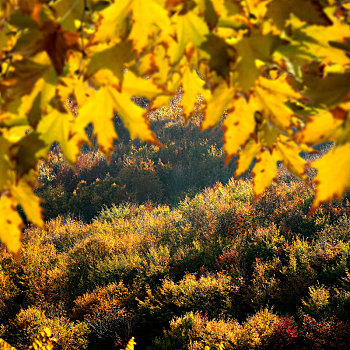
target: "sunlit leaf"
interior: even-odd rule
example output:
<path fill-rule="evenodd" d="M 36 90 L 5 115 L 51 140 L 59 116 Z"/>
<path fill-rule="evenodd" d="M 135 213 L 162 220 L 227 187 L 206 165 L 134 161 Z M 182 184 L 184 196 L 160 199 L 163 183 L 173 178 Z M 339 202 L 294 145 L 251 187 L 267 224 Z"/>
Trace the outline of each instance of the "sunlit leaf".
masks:
<path fill-rule="evenodd" d="M 205 113 L 205 116 L 203 120 L 202 127 L 204 129 L 215 126 L 218 124 L 222 117 L 225 109 L 227 109 L 229 104 L 234 96 L 234 89 L 226 84 L 226 82 L 222 82 L 215 90 L 211 98 L 207 101 L 207 105 Z"/>
<path fill-rule="evenodd" d="M 1 226 L 0 235 L 0 239 L 1 243 L 5 244 L 8 250 L 14 254 L 18 254 L 21 247 L 21 230 L 23 226 L 22 221 L 18 213 L 16 208 L 17 204 L 13 197 L 8 194 L 3 194 L 0 198 L 0 213 L 1 211 L 0 220 L 0 228 Z"/>
<path fill-rule="evenodd" d="M 34 194 L 33 185 L 29 184 L 26 180 L 20 180 L 16 185 L 11 187 L 11 193 L 17 202 L 23 209 L 26 215 L 28 221 L 30 221 L 34 224 L 39 226 L 43 225 L 42 213 L 42 209 L 40 205 L 40 199 Z"/>
<path fill-rule="evenodd" d="M 316 194 L 312 208 L 313 211 L 320 203 L 336 198 L 341 198 L 347 189 L 349 189 L 350 179 L 350 144 L 349 142 L 337 147 L 335 147 L 325 155 L 311 164 L 317 169 L 317 175 L 314 182 L 317 183 Z"/>
<path fill-rule="evenodd" d="M 297 139 L 300 142 L 311 144 L 318 144 L 327 141 L 335 140 L 337 135 L 337 128 L 342 124 L 342 120 L 335 119 L 331 113 L 327 111 L 320 111 L 320 113 L 316 115 L 309 118 L 309 122 L 306 124 L 305 129 L 298 134 Z"/>
<path fill-rule="evenodd" d="M 111 78 L 110 83 L 116 85 L 119 89 L 122 81 L 125 68 L 125 64 L 130 61 L 134 58 L 134 54 L 132 51 L 132 45 L 130 41 L 125 42 L 121 42 L 111 47 L 98 52 L 92 55 L 87 68 L 86 77 L 89 77 L 94 74 L 100 70 L 108 70 L 113 74 L 110 74 Z M 100 85 L 104 85 L 107 82 L 103 81 Z M 94 80 L 98 82 L 98 77 Z"/>
<path fill-rule="evenodd" d="M 269 185 L 271 184 L 272 180 L 276 178 L 277 174 L 276 157 L 267 150 L 263 149 L 257 156 L 257 162 L 254 167 L 252 172 L 253 178 L 253 187 L 254 193 L 256 197 L 260 196 Z"/>
<path fill-rule="evenodd" d="M 255 120 L 254 116 L 257 109 L 256 101 L 252 98 L 248 101 L 241 97 L 239 97 L 232 103 L 233 107 L 231 112 L 226 116 L 223 126 L 224 130 L 224 139 L 225 143 L 224 148 L 228 158 L 229 158 L 236 154 L 239 148 L 244 145 L 252 136 L 255 129 Z"/>
<path fill-rule="evenodd" d="M 186 116 L 190 116 L 194 110 L 197 102 L 198 104 L 198 95 L 203 93 L 203 88 L 204 82 L 198 75 L 197 71 L 192 70 L 187 67 L 184 71 L 182 77 L 182 96 L 181 103 L 183 111 Z"/>
<path fill-rule="evenodd" d="M 170 20 L 165 9 L 160 5 L 158 1 L 154 0 L 148 0 L 147 2 L 143 0 L 133 0 L 132 9 L 132 18 L 134 22 L 129 38 L 133 40 L 134 44 L 134 49 L 137 51 L 141 51 L 148 45 L 150 37 L 154 34 L 154 30 L 153 26 L 156 26 L 167 32 L 171 31 L 170 26 Z"/>
<path fill-rule="evenodd" d="M 99 13 L 100 19 L 97 25 L 97 30 L 94 34 L 92 38 L 93 42 L 102 42 L 119 38 L 120 30 L 122 23 L 128 14 L 131 10 L 133 0 L 121 0 L 114 3 Z"/>
<path fill-rule="evenodd" d="M 246 171 L 247 171 L 252 162 L 259 152 L 262 146 L 253 139 L 250 139 L 250 140 L 243 148 L 241 153 L 239 153 L 239 158 L 237 162 L 237 168 L 235 172 L 235 176 L 238 176 L 242 174 Z"/>
<path fill-rule="evenodd" d="M 43 118 L 38 125 L 37 131 L 40 135 L 40 139 L 44 141 L 47 146 L 51 146 L 53 142 L 58 142 L 62 149 L 64 155 L 69 162 L 74 163 L 79 153 L 79 147 L 71 138 L 70 131 L 71 133 L 71 125 L 74 120 L 72 115 L 67 113 L 63 113 L 55 109 Z"/>

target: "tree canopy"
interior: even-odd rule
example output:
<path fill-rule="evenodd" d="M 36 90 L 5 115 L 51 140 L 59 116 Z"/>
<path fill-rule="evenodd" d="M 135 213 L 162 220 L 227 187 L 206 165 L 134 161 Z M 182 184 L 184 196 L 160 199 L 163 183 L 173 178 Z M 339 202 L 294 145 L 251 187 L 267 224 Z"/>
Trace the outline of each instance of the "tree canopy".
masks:
<path fill-rule="evenodd" d="M 181 88 L 183 113 L 189 119 L 195 114 L 202 115 L 202 129 L 215 127 L 223 118 L 225 149 L 228 161 L 234 156 L 239 156 L 236 176 L 248 169 L 253 159 L 257 160 L 253 170 L 254 195 L 259 196 L 277 175 L 277 162 L 281 162 L 294 174 L 304 180 L 307 167 L 312 166 L 318 170 L 313 182 L 317 186 L 313 209 L 323 202 L 343 195 L 350 186 L 350 28 L 349 1 L 319 0 L 147 0 L 0 0 L 0 105 L 0 211 L 0 240 L 15 254 L 19 252 L 22 221 L 16 209 L 19 204 L 32 224 L 42 225 L 40 200 L 33 193 L 39 159 L 45 158 L 52 142 L 58 142 L 66 158 L 74 164 L 82 144 L 90 142 L 85 130 L 92 122 L 99 149 L 109 156 L 117 136 L 113 123 L 114 112 L 119 114 L 131 137 L 155 144 L 159 143 L 149 124 L 147 116 L 152 110 L 168 104 Z M 331 151 L 310 165 L 300 156 L 300 152 L 314 152 L 313 145 L 332 140 L 335 144 Z M 133 95 L 150 99 L 149 109 L 145 110 L 132 101 Z"/>

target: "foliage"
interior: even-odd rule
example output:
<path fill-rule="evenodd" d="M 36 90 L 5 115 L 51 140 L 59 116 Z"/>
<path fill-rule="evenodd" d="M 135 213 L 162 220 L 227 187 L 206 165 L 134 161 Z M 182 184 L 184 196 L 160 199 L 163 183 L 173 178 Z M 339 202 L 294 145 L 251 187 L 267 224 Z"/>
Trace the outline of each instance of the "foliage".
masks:
<path fill-rule="evenodd" d="M 92 220 L 103 207 L 111 207 L 113 203 L 118 206 L 125 202 L 142 203 L 150 201 L 154 203 L 165 203 L 169 205 L 175 205 L 187 195 L 192 196 L 198 191 L 219 181 L 226 184 L 235 169 L 233 161 L 228 168 L 224 166 L 224 153 L 222 149 L 222 133 L 219 129 L 212 133 L 198 131 L 199 127 L 194 121 L 184 126 L 184 121 L 175 119 L 175 110 L 164 110 L 160 120 L 154 117 L 153 129 L 159 136 L 165 148 L 149 145 L 140 145 L 137 141 L 132 142 L 126 138 L 117 143 L 115 149 L 111 155 L 111 161 L 107 163 L 101 152 L 87 152 L 80 155 L 73 169 L 64 158 L 58 147 L 49 153 L 49 158 L 46 163 L 42 162 L 39 171 L 39 186 L 35 189 L 35 193 L 45 200 L 44 206 L 44 220 L 54 218 L 58 215 L 69 215 L 88 221 Z"/>
<path fill-rule="evenodd" d="M 73 3 L 68 0 L 0 1 L 1 33 L 0 37 L 1 79 L 0 157 L 1 173 L 1 240 L 12 253 L 19 253 L 21 220 L 16 210 L 17 204 L 22 207 L 29 222 L 42 226 L 40 201 L 33 192 L 39 158 L 45 158 L 53 142 L 59 142 L 65 158 L 74 164 L 82 144 L 91 142 L 85 128 L 91 124 L 99 149 L 109 156 L 117 136 L 113 121 L 114 112 L 118 113 L 131 137 L 161 145 L 148 123 L 150 111 L 164 106 L 181 90 L 181 110 L 187 119 L 196 114 L 202 118 L 201 128 L 205 129 L 217 125 L 225 112 L 226 117 L 223 123 L 227 160 L 238 154 L 239 159 L 236 175 L 243 174 L 255 157 L 253 189 L 256 197 L 260 195 L 277 175 L 277 162 L 282 162 L 294 174 L 304 180 L 307 163 L 299 154 L 313 151 L 312 145 L 327 141 L 335 141 L 335 147 L 326 155 L 312 164 L 318 170 L 314 182 L 317 186 L 312 212 L 323 202 L 343 195 L 349 185 L 349 57 L 349 6 L 347 1 L 296 1 L 292 4 L 286 0 L 240 1 L 130 0 L 114 1 L 78 0 Z M 150 102 L 146 110 L 133 101 L 130 97 L 146 97 Z"/>
<path fill-rule="evenodd" d="M 43 228 L 30 227 L 25 231 L 21 256 L 19 261 L 4 249 L 0 251 L 0 295 L 0 337 L 10 344 L 24 349 L 29 346 L 38 332 L 48 326 L 57 340 L 55 347 L 61 349 L 124 349 L 133 335 L 140 349 L 204 349 L 206 345 L 211 349 L 275 349 L 346 348 L 349 337 L 350 312 L 350 242 L 349 227 L 350 207 L 346 199 L 322 205 L 311 218 L 307 215 L 314 195 L 313 191 L 301 182 L 290 182 L 289 178 L 286 183 L 274 184 L 258 201 L 254 202 L 252 183 L 245 180 L 231 181 L 226 185 L 218 184 L 182 201 L 177 207 L 127 204 L 106 208 L 90 223 L 60 217 L 45 224 Z M 292 207 L 287 220 L 280 212 Z"/>
<path fill-rule="evenodd" d="M 54 345 L 54 342 L 56 342 L 56 338 L 53 338 L 52 333 L 50 329 L 46 327 L 45 329 L 38 334 L 34 340 L 33 344 L 28 348 L 29 350 L 33 349 L 38 350 L 52 350 Z M 4 340 L 0 339 L 0 349 L 3 350 L 15 350 L 17 349 L 11 346 L 7 343 Z"/>

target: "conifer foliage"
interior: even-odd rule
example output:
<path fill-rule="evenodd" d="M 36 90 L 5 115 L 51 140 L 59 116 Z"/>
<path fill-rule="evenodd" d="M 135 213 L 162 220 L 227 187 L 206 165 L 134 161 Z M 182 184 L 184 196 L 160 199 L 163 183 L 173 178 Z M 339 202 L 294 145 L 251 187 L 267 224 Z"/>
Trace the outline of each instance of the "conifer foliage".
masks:
<path fill-rule="evenodd" d="M 32 0 L 0 0 L 0 172 L 0 194 L 0 238 L 14 254 L 19 252 L 21 219 L 16 209 L 20 204 L 30 222 L 42 225 L 40 200 L 33 193 L 38 160 L 44 158 L 53 142 L 58 142 L 67 160 L 74 164 L 83 143 L 90 142 L 84 129 L 92 123 L 100 150 L 109 155 L 117 138 L 113 123 L 113 114 L 118 112 L 131 137 L 155 144 L 159 143 L 149 124 L 147 113 L 168 103 L 181 87 L 183 112 L 189 119 L 194 113 L 202 112 L 202 129 L 215 127 L 226 113 L 224 125 L 227 160 L 239 154 L 237 175 L 245 171 L 253 159 L 257 159 L 253 172 L 254 193 L 258 197 L 277 175 L 277 162 L 283 162 L 288 169 L 300 178 L 304 178 L 307 164 L 298 153 L 313 151 L 312 145 L 326 141 L 335 141 L 335 148 L 312 165 L 319 171 L 314 181 L 317 187 L 313 208 L 330 199 L 342 196 L 350 185 L 350 100 L 349 53 L 350 49 L 349 2 L 329 0 L 244 0 Z M 148 110 L 143 109 L 131 100 L 134 95 L 151 100 Z M 66 104 L 72 100 L 73 109 Z M 198 95 L 202 102 L 198 107 Z"/>

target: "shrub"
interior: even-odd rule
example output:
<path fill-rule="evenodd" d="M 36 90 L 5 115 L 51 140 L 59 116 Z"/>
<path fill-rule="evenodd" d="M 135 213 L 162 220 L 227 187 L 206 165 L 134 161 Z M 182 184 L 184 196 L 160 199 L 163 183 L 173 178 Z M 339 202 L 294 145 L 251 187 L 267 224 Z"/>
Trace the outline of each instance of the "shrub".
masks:
<path fill-rule="evenodd" d="M 20 311 L 9 327 L 12 331 L 13 339 L 9 339 L 9 343 L 14 344 L 20 350 L 26 348 L 31 344 L 38 333 L 42 330 L 47 327 L 51 329 L 54 337 L 57 339 L 56 348 L 60 350 L 82 350 L 87 349 L 88 344 L 87 337 L 89 330 L 84 322 L 70 322 L 65 316 L 48 318 L 43 311 L 38 308 L 30 307 Z"/>
<path fill-rule="evenodd" d="M 294 320 L 292 316 L 280 318 L 277 324 L 275 324 L 273 331 L 268 339 L 264 344 L 263 349 L 276 349 L 274 350 L 283 349 L 290 349 L 290 350 L 302 348 L 301 343 L 302 345 L 302 340 L 300 332 L 298 329 L 297 325 Z"/>
<path fill-rule="evenodd" d="M 307 315 L 305 315 L 303 319 L 302 330 L 302 334 L 305 344 L 307 348 L 316 349 L 348 349 L 349 345 L 350 323 L 341 321 L 334 318 L 327 318 L 318 322 L 318 321 Z"/>
<path fill-rule="evenodd" d="M 198 313 L 190 312 L 181 317 L 175 318 L 170 322 L 170 329 L 164 332 L 164 336 L 156 339 L 151 349 L 160 350 L 172 349 L 185 350 L 203 350 L 207 346 L 211 349 L 231 349 L 239 343 L 242 331 L 242 327 L 239 323 L 234 321 L 210 320 Z"/>
<path fill-rule="evenodd" d="M 321 285 L 316 285 L 318 286 L 313 286 L 309 287 L 309 296 L 307 300 L 302 299 L 302 309 L 305 314 L 310 314 L 311 316 L 318 317 L 328 314 L 329 310 L 330 295 L 329 291 L 325 286 Z"/>

